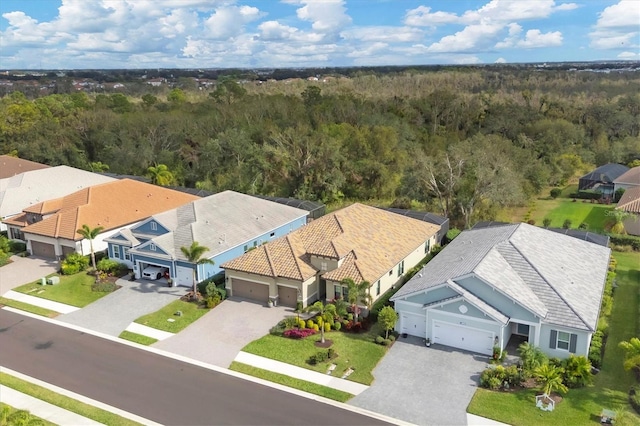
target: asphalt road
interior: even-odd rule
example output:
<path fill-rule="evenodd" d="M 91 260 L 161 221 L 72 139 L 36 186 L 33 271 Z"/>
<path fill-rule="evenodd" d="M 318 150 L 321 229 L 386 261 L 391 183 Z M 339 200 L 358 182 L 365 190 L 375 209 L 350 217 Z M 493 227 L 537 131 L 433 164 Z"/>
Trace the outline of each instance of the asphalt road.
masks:
<path fill-rule="evenodd" d="M 162 424 L 173 425 L 376 425 L 385 423 L 379 420 L 305 398 L 162 356 L 0 309 L 0 365 L 9 368 Z"/>

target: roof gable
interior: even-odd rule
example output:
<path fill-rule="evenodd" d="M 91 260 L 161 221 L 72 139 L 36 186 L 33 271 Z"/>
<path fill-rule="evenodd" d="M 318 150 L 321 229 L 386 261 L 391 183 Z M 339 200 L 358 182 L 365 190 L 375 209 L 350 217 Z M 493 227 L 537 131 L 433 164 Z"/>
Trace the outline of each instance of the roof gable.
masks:
<path fill-rule="evenodd" d="M 7 155 L 0 155 L 0 179 L 8 178 L 25 172 L 49 168 L 51 166 Z"/>
<path fill-rule="evenodd" d="M 632 213 L 640 213 L 640 186 L 636 187 L 629 188 L 624 192 L 617 205 L 616 209 Z"/>
<path fill-rule="evenodd" d="M 624 173 L 614 180 L 614 183 L 619 184 L 623 184 L 636 185 L 640 186 L 640 165 L 635 167 L 628 170 Z"/>

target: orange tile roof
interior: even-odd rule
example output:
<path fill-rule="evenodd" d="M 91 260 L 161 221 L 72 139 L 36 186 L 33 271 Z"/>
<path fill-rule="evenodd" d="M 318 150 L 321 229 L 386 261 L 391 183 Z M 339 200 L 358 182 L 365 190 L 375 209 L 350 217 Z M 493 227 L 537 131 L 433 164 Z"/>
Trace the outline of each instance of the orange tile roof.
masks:
<path fill-rule="evenodd" d="M 24 172 L 42 169 L 51 167 L 47 165 L 7 155 L 0 155 L 0 179 L 8 178 Z"/>
<path fill-rule="evenodd" d="M 123 179 L 86 188 L 61 198 L 40 203 L 24 211 L 49 213 L 58 211 L 41 221 L 24 227 L 22 232 L 81 241 L 82 237 L 75 232 L 85 224 L 92 228 L 102 226 L 105 231 L 115 229 L 141 220 L 158 213 L 172 209 L 200 198 L 193 195 L 129 179 Z"/>
<path fill-rule="evenodd" d="M 310 256 L 314 255 L 338 260 L 342 259 L 341 267 L 322 275 L 327 279 L 339 281 L 346 277 L 358 282 L 365 280 L 373 282 L 386 273 L 439 230 L 439 226 L 357 203 L 325 216 L 285 236 L 252 250 L 240 257 L 223 264 L 222 268 L 266 276 L 290 278 L 304 281 L 314 276 L 318 271 L 310 262 Z"/>
<path fill-rule="evenodd" d="M 616 208 L 618 210 L 622 210 L 627 212 L 636 213 L 640 213 L 640 186 L 630 188 L 625 191 L 620 199 Z"/>

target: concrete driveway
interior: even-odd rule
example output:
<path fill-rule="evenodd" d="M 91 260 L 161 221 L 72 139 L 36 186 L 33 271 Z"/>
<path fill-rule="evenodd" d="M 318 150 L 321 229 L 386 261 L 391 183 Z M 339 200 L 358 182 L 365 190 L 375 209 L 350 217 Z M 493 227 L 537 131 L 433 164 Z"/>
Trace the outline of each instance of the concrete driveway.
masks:
<path fill-rule="evenodd" d="M 252 341 L 263 336 L 285 316 L 294 315 L 293 308 L 279 306 L 270 308 L 263 304 L 232 297 L 224 301 L 215 308 L 175 336 L 155 343 L 153 347 L 211 364 L 226 368 L 230 365 L 242 348 Z"/>
<path fill-rule="evenodd" d="M 4 266 L 0 267 L 0 295 L 4 294 L 10 290 L 24 284 L 36 281 L 43 277 L 53 273 L 59 269 L 59 265 L 57 261 L 33 256 L 25 257 L 12 256 L 11 259 L 12 262 Z"/>
<path fill-rule="evenodd" d="M 467 425 L 466 409 L 477 387 L 480 372 L 487 366 L 488 357 L 457 350 L 435 344 L 428 348 L 423 345 L 423 339 L 411 337 L 399 338 L 374 370 L 375 381 L 369 389 L 350 400 L 348 404 L 367 409 L 418 425 Z"/>
<path fill-rule="evenodd" d="M 132 282 L 121 278 L 117 283 L 121 288 L 94 302 L 84 308 L 69 314 L 58 316 L 56 320 L 72 324 L 113 336 L 117 336 L 132 322 L 140 316 L 156 311 L 185 294 L 189 289 L 185 287 L 167 287 L 165 283 L 157 283 L 153 281 L 139 280 Z"/>

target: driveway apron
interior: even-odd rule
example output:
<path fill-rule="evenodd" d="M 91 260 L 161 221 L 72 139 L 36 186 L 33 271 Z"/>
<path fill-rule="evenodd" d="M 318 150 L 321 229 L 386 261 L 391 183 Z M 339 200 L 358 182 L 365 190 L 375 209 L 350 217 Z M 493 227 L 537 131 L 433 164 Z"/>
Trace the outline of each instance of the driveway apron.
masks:
<path fill-rule="evenodd" d="M 0 296 L 13 289 L 21 285 L 39 280 L 41 278 L 56 272 L 59 268 L 58 262 L 54 260 L 41 258 L 32 256 L 24 257 L 12 256 L 11 259 L 12 262 L 4 266 L 0 267 Z"/>
<path fill-rule="evenodd" d="M 409 336 L 408 338 L 399 338 L 372 373 L 375 378 L 373 385 L 367 390 L 350 400 L 348 404 L 367 409 L 418 425 L 467 425 L 466 409 L 477 387 L 480 372 L 487 366 L 488 357 L 437 345 L 426 348 L 422 339 Z"/>
<path fill-rule="evenodd" d="M 92 303 L 84 308 L 72 313 L 56 317 L 57 320 L 113 336 L 118 336 L 129 324 L 142 315 L 154 312 L 176 300 L 189 290 L 184 287 L 168 287 L 163 283 L 156 283 L 152 281 L 140 280 L 132 282 L 121 278 L 117 283 L 121 288 Z"/>
<path fill-rule="evenodd" d="M 279 306 L 270 308 L 262 304 L 232 297 L 226 300 L 175 336 L 155 343 L 153 347 L 211 364 L 227 368 L 244 346 L 268 333 L 270 329 L 286 316 L 295 315 L 292 308 Z"/>

